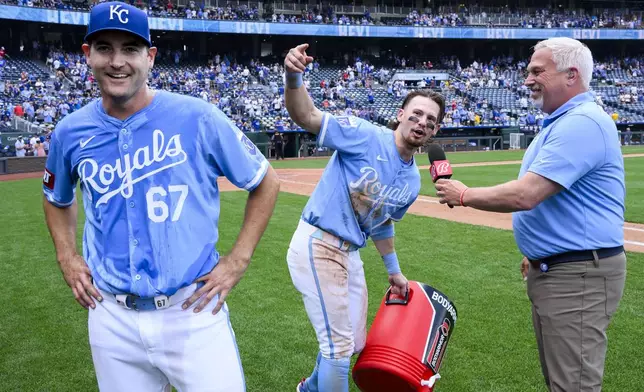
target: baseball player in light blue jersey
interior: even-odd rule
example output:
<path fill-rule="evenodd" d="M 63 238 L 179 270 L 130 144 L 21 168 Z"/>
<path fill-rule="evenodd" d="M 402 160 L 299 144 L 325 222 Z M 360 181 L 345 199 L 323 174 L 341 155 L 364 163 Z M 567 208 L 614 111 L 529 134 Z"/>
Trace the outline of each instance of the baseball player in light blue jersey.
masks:
<path fill-rule="evenodd" d="M 291 240 L 287 256 L 288 267 L 295 287 L 302 295 L 306 311 L 317 335 L 319 350 L 316 365 L 310 377 L 302 380 L 297 387 L 298 392 L 346 392 L 349 387 L 348 376 L 351 356 L 363 349 L 366 340 L 367 290 L 359 249 L 365 247 L 370 236 L 383 259 L 394 294 L 404 295 L 408 288 L 408 281 L 401 272 L 394 246 L 394 221 L 399 221 L 417 197 L 421 186 L 420 174 L 413 157 L 415 150 L 426 144 L 437 131 L 444 113 L 444 99 L 439 94 L 426 90 L 413 91 L 405 99 L 397 115 L 398 124 L 395 131 L 375 125 L 365 120 L 351 116 L 334 116 L 316 109 L 301 81 L 304 68 L 314 60 L 306 54 L 307 43 L 290 50 L 285 60 L 286 78 L 285 102 L 290 116 L 298 125 L 317 136 L 317 145 L 327 147 L 335 151 L 303 212 L 297 228 Z"/>
<path fill-rule="evenodd" d="M 151 89 L 145 84 L 157 50 L 151 44 L 147 17 L 144 12 L 124 3 L 108 2 L 93 6 L 83 51 L 101 89 L 101 98 L 64 118 L 53 133 L 43 181 L 45 214 L 63 276 L 78 302 L 89 311 L 88 320 L 89 340 L 99 388 L 103 391 L 163 391 L 173 386 L 180 391 L 245 391 L 243 371 L 225 300 L 227 295 L 242 277 L 271 216 L 279 188 L 277 176 L 255 146 L 217 108 L 199 99 Z M 218 178 L 223 176 L 249 193 L 243 226 L 230 254 L 221 256 L 217 251 L 219 210 Z M 77 182 L 81 187 L 86 218 L 81 256 L 76 250 L 77 203 L 75 197 Z"/>

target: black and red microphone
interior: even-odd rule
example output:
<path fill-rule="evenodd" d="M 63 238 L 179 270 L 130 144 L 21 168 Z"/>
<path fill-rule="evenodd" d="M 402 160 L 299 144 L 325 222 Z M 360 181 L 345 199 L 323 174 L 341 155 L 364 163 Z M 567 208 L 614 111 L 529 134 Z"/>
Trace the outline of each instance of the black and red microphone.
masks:
<path fill-rule="evenodd" d="M 435 183 L 440 179 L 450 179 L 453 173 L 451 165 L 447 159 L 444 151 L 439 144 L 433 143 L 429 145 L 427 150 L 430 163 L 430 173 L 433 183 Z M 450 209 L 454 206 L 449 205 Z"/>

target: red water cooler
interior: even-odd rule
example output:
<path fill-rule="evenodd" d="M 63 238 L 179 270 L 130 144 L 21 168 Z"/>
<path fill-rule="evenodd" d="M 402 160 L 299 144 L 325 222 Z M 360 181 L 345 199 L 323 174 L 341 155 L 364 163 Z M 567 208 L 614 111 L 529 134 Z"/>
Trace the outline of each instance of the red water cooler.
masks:
<path fill-rule="evenodd" d="M 368 334 L 366 344 L 359 356 L 351 375 L 359 389 L 364 392 L 433 392 L 436 381 L 440 378 L 439 369 L 445 354 L 448 342 L 457 319 L 457 312 L 453 303 L 442 293 L 423 283 L 409 281 L 409 291 L 405 297 L 394 297 L 388 289 Z"/>

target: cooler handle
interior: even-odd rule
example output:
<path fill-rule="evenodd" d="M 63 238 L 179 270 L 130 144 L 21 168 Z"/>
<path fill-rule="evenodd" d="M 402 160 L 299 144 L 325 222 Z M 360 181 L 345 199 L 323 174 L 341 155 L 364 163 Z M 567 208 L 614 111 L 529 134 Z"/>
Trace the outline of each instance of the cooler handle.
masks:
<path fill-rule="evenodd" d="M 407 305 L 409 300 L 409 294 L 410 290 L 409 289 L 406 291 L 404 299 L 400 299 L 394 298 L 395 299 L 390 299 L 391 291 L 391 287 L 389 287 L 386 294 L 385 303 L 387 305 Z"/>
<path fill-rule="evenodd" d="M 421 379 L 420 385 L 429 387 L 430 391 L 432 390 L 436 381 L 441 378 L 440 374 L 437 373 L 429 378 L 430 379 L 426 380 Z"/>

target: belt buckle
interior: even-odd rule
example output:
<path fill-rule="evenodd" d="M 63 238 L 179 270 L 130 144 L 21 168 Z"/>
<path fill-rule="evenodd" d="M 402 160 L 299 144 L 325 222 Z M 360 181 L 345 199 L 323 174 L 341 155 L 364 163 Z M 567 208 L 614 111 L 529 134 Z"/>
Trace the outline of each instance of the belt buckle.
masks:
<path fill-rule="evenodd" d="M 343 240 L 341 246 L 341 250 L 348 251 L 351 249 L 352 245 L 349 241 L 345 240 Z"/>
<path fill-rule="evenodd" d="M 162 309 L 168 308 L 170 305 L 170 301 L 168 296 L 164 295 L 154 296 L 154 305 L 157 310 Z"/>
<path fill-rule="evenodd" d="M 132 309 L 127 304 L 127 299 L 128 295 L 122 294 L 117 294 L 119 295 L 115 295 L 116 300 L 118 304 L 126 308 L 127 309 Z"/>

